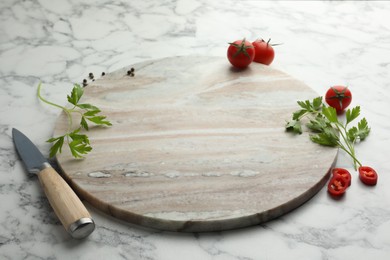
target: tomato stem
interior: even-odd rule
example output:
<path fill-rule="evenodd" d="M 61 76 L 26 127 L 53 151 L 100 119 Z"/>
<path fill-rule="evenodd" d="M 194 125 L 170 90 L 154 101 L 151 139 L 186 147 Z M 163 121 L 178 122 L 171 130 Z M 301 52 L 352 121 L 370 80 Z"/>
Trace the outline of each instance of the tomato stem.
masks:
<path fill-rule="evenodd" d="M 235 47 L 236 49 L 236 53 L 232 56 L 235 57 L 241 53 L 243 53 L 246 57 L 250 59 L 250 56 L 247 51 L 248 48 L 253 48 L 253 46 L 251 45 L 247 46 L 246 43 L 246 38 L 244 38 L 240 44 L 234 43 L 229 43 L 229 45 L 231 45 Z"/>

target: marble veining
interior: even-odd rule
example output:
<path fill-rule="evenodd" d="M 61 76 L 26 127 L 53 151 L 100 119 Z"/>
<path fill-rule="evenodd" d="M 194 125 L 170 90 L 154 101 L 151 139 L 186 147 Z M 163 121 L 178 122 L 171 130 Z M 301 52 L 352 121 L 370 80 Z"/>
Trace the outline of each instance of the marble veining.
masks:
<path fill-rule="evenodd" d="M 137 71 L 136 77 L 129 77 L 126 72 L 127 68 L 120 69 L 90 83 L 85 89 L 83 102 L 94 104 L 102 109 L 105 115 L 116 123 L 110 128 L 92 128 L 88 133 L 94 149 L 85 160 L 73 160 L 71 154 L 65 151 L 56 158 L 65 176 L 75 184 L 75 189 L 93 205 L 111 215 L 129 222 L 165 230 L 194 232 L 217 231 L 258 224 L 290 211 L 312 197 L 323 185 L 337 154 L 337 149 L 319 146 L 310 142 L 306 133 L 299 139 L 285 132 L 283 125 L 297 104 L 286 96 L 311 98 L 318 95 L 303 83 L 279 71 L 260 64 L 253 64 L 248 70 L 240 71 L 232 70 L 225 58 L 200 56 L 181 56 L 128 65 Z M 66 116 L 64 112 L 57 122 L 54 135 L 60 135 L 68 128 Z M 118 171 L 118 165 L 132 165 Z M 291 152 L 294 147 L 299 148 L 298 152 Z"/>
<path fill-rule="evenodd" d="M 0 2 L 0 196 L 0 259 L 11 259 L 225 259 L 229 260 L 248 259 L 370 259 L 388 260 L 390 253 L 390 185 L 389 136 L 390 122 L 388 118 L 390 92 L 389 88 L 390 26 L 388 22 L 390 3 L 386 1 L 208 1 L 203 0 L 89 1 L 46 0 L 35 1 L 7 0 Z M 376 187 L 370 188 L 361 185 L 348 157 L 340 151 L 336 166 L 348 168 L 353 174 L 352 184 L 344 198 L 338 201 L 332 200 L 323 189 L 309 201 L 289 214 L 260 225 L 231 231 L 195 234 L 151 230 L 117 220 L 86 204 L 98 227 L 92 235 L 82 242 L 72 240 L 66 233 L 51 209 L 36 178 L 27 176 L 15 152 L 11 138 L 12 127 L 23 130 L 47 156 L 50 146 L 44 141 L 51 137 L 60 111 L 48 107 L 36 100 L 36 86 L 43 81 L 43 94 L 49 99 L 62 105 L 74 82 L 81 83 L 90 71 L 99 76 L 103 71 L 112 72 L 128 65 L 166 57 L 196 55 L 225 57 L 226 43 L 244 37 L 251 39 L 262 37 L 283 44 L 276 47 L 276 57 L 271 67 L 281 70 L 302 81 L 319 93 L 323 93 L 332 84 L 348 84 L 354 93 L 353 105 L 361 105 L 363 114 L 372 128 L 371 136 L 357 147 L 358 157 L 366 164 L 375 167 L 379 174 L 380 181 Z M 116 165 L 115 170 L 122 173 L 122 169 L 138 169 L 140 165 L 123 163 Z M 162 178 L 181 178 L 177 172 L 167 171 Z M 179 102 L 199 102 L 193 97 Z M 155 163 L 164 165 L 164 160 Z"/>

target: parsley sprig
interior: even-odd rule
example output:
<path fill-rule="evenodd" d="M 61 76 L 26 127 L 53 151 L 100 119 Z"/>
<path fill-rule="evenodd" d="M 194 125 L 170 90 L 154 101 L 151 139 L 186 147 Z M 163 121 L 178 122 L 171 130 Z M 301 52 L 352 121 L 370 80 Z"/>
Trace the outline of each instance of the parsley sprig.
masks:
<path fill-rule="evenodd" d="M 287 131 L 291 131 L 298 134 L 302 134 L 302 124 L 301 120 L 305 117 L 309 119 L 306 124 L 307 128 L 311 130 L 310 139 L 314 142 L 326 146 L 337 147 L 345 151 L 353 160 L 354 168 L 357 169 L 357 165 L 362 166 L 361 162 L 357 159 L 355 151 L 355 144 L 364 140 L 369 135 L 370 131 L 366 118 L 362 118 L 357 124 L 357 126 L 350 126 L 352 122 L 360 116 L 360 105 L 346 111 L 344 120 L 340 120 L 335 109 L 322 103 L 322 97 L 317 97 L 312 100 L 300 101 L 297 102 L 301 109 L 293 113 L 292 119 L 287 122 L 285 127 Z"/>
<path fill-rule="evenodd" d="M 62 106 L 51 102 L 42 97 L 41 92 L 42 83 L 38 85 L 37 95 L 40 100 L 49 105 L 62 109 L 68 117 L 68 131 L 63 135 L 49 139 L 46 141 L 53 144 L 50 150 L 50 158 L 62 152 L 62 148 L 65 142 L 67 143 L 74 158 L 81 158 L 92 150 L 88 136 L 79 132 L 83 129 L 88 131 L 89 127 L 88 122 L 92 122 L 96 125 L 104 125 L 109 126 L 113 125 L 106 119 L 106 116 L 100 115 L 101 110 L 97 107 L 87 103 L 79 103 L 84 91 L 80 85 L 74 84 L 73 88 L 70 95 L 67 95 L 67 99 L 70 104 L 69 107 Z M 73 122 L 73 114 L 79 114 L 81 118 L 79 126 L 72 130 Z"/>
<path fill-rule="evenodd" d="M 286 129 L 290 131 L 292 131 L 296 133 L 302 134 L 302 128 L 301 119 L 309 115 L 314 116 L 312 115 L 317 115 L 319 114 L 323 104 L 322 103 L 322 97 L 317 97 L 316 99 L 315 97 L 311 103 L 310 100 L 302 101 L 297 101 L 298 105 L 302 108 L 301 109 L 294 112 L 292 116 L 292 120 L 288 121 L 286 125 Z"/>

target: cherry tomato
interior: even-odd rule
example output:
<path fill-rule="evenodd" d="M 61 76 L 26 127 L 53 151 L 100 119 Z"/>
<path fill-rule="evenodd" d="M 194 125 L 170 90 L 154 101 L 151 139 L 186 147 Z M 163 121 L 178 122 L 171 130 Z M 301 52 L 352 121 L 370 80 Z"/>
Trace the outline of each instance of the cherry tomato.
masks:
<path fill-rule="evenodd" d="M 352 95 L 348 87 L 344 86 L 332 86 L 334 87 L 330 87 L 326 93 L 325 98 L 325 100 L 329 106 L 335 108 L 337 113 L 341 113 L 342 111 L 348 107 L 352 100 Z"/>
<path fill-rule="evenodd" d="M 263 39 L 259 39 L 255 41 L 251 44 L 254 46 L 255 52 L 255 56 L 254 61 L 260 63 L 267 65 L 271 64 L 273 60 L 275 55 L 274 50 L 272 46 L 274 46 L 269 43 L 270 42 L 270 38 L 266 43 Z"/>
<path fill-rule="evenodd" d="M 248 41 L 247 42 L 244 37 L 244 39 L 242 40 L 238 40 L 232 43 L 229 43 L 229 46 L 227 52 L 227 57 L 230 62 L 234 67 L 241 68 L 246 68 L 253 60 L 255 56 L 255 53 L 253 45 Z"/>
<path fill-rule="evenodd" d="M 362 182 L 367 185 L 373 186 L 377 184 L 377 182 L 378 176 L 376 172 L 373 168 L 366 166 L 362 166 L 358 168 L 359 173 L 359 177 Z"/>
<path fill-rule="evenodd" d="M 337 175 L 341 176 L 347 180 L 347 183 L 349 187 L 351 184 L 351 175 L 349 171 L 343 168 L 333 168 L 332 171 L 333 176 L 337 176 Z"/>
<path fill-rule="evenodd" d="M 328 184 L 328 192 L 332 195 L 337 197 L 343 195 L 348 187 L 348 182 L 345 178 L 340 175 L 337 175 L 332 177 Z"/>

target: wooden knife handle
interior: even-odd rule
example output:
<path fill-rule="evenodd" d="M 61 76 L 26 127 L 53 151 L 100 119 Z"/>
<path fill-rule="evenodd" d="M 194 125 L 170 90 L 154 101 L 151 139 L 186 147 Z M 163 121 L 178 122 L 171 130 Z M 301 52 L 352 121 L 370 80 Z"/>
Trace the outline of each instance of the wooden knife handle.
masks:
<path fill-rule="evenodd" d="M 80 239 L 88 236 L 95 229 L 95 225 L 89 213 L 78 197 L 61 176 L 48 164 L 38 173 L 39 180 L 43 187 L 45 193 L 54 211 L 69 234 L 74 238 Z"/>

